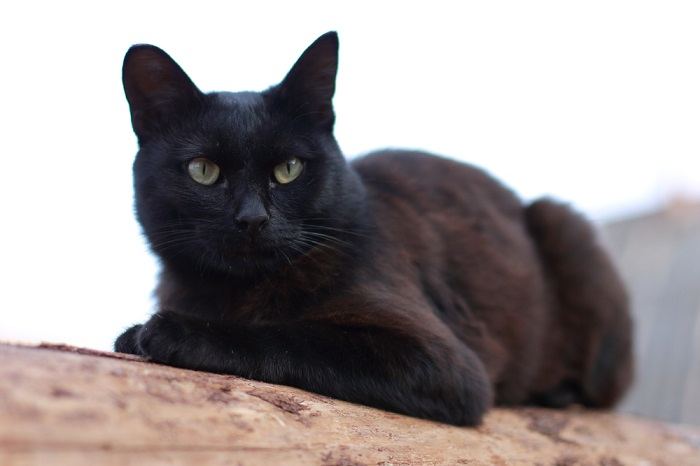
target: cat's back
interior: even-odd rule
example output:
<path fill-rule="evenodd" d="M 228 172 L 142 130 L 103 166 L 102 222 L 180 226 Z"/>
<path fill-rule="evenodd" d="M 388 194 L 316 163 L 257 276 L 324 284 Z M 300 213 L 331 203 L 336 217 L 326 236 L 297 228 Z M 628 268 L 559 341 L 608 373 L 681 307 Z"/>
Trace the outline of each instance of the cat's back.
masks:
<path fill-rule="evenodd" d="M 542 276 L 535 245 L 526 225 L 526 208 L 516 195 L 484 171 L 471 165 L 420 152 L 398 151 L 383 151 L 355 160 L 352 165 L 361 177 L 366 188 L 370 207 L 383 245 L 392 245 L 382 249 L 383 258 L 397 270 L 413 270 L 416 266 L 424 289 L 426 282 L 449 283 L 451 291 L 463 297 L 469 295 L 472 300 L 492 303 L 500 299 L 494 296 L 497 287 L 516 290 L 519 302 L 538 301 L 542 285 Z"/>
<path fill-rule="evenodd" d="M 484 171 L 472 165 L 418 151 L 385 150 L 379 152 L 375 152 L 354 160 L 351 165 L 358 172 L 370 194 L 371 199 L 393 203 L 408 203 L 414 208 L 420 210 L 428 217 L 449 216 L 452 222 L 474 217 L 482 218 L 496 213 L 513 218 L 519 218 L 522 211 L 522 203 L 512 192 Z"/>

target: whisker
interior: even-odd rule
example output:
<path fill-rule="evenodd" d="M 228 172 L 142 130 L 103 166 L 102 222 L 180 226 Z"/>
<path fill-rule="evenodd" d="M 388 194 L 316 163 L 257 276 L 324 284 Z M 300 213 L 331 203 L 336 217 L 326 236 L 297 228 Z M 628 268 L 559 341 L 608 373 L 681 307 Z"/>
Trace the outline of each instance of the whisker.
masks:
<path fill-rule="evenodd" d="M 320 238 L 328 241 L 333 242 L 339 245 L 342 245 L 350 247 L 355 246 L 349 242 L 330 235 L 325 234 L 316 232 L 303 231 L 302 234 L 305 235 L 309 235 L 316 238 Z"/>
<path fill-rule="evenodd" d="M 308 259 L 314 262 L 316 265 L 320 267 L 321 265 L 312 254 L 309 254 L 310 251 L 303 251 L 305 250 L 299 248 L 297 244 L 293 242 L 291 242 L 286 246 L 288 247 L 299 254 L 302 258 Z"/>
<path fill-rule="evenodd" d="M 318 230 L 334 232 L 352 235 L 369 239 L 370 235 L 351 230 L 332 227 L 322 225 L 318 225 L 310 224 L 305 226 L 305 228 L 313 230 Z"/>
<path fill-rule="evenodd" d="M 285 257 L 291 267 L 292 263 L 292 262 L 288 255 L 284 253 L 284 251 L 280 249 L 281 250 L 278 250 L 280 254 L 281 254 Z"/>
<path fill-rule="evenodd" d="M 297 242 L 300 242 L 310 247 L 315 247 L 324 248 L 329 251 L 336 253 L 349 255 L 348 252 L 326 243 L 320 241 L 313 238 L 309 238 L 304 236 L 300 236 L 297 240 Z"/>

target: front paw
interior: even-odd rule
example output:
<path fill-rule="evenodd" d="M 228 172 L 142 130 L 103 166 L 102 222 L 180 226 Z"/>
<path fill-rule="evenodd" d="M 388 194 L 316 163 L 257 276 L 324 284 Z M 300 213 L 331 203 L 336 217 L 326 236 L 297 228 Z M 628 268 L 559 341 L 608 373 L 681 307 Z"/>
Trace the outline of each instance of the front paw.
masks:
<path fill-rule="evenodd" d="M 156 313 L 149 321 L 145 323 L 138 333 L 137 338 L 137 345 L 142 355 L 155 362 L 186 368 L 196 368 L 196 363 L 193 359 L 192 348 L 199 347 L 198 340 L 202 338 L 198 333 L 189 327 L 175 316 L 169 313 Z"/>
<path fill-rule="evenodd" d="M 114 348 L 115 352 L 137 355 L 141 356 L 142 354 L 139 348 L 137 340 L 138 334 L 143 325 L 134 325 L 122 333 L 116 340 L 114 344 Z"/>

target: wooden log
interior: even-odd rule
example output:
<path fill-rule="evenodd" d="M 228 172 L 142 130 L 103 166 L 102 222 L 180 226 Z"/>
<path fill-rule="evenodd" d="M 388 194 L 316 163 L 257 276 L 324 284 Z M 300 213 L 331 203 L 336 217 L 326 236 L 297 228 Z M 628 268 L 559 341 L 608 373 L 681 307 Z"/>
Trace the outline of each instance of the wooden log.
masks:
<path fill-rule="evenodd" d="M 34 347 L 0 344 L 0 465 L 26 465 L 315 465 L 332 466 L 441 464 L 496 465 L 700 465 L 700 429 L 663 424 L 622 415 L 579 410 L 557 411 L 531 408 L 493 409 L 479 428 L 460 428 L 380 411 L 284 386 L 277 386 L 236 377 L 184 370 L 148 363 L 134 357 L 57 345 Z"/>

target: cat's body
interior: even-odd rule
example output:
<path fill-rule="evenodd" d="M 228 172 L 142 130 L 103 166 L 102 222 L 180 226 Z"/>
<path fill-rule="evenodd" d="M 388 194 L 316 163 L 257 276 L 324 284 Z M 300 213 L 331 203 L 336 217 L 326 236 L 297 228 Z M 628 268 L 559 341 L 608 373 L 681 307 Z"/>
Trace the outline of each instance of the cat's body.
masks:
<path fill-rule="evenodd" d="M 270 382 L 288 384 L 340 398 L 412 415 L 463 425 L 475 425 L 491 403 L 536 403 L 562 407 L 575 401 L 590 406 L 609 407 L 622 395 L 631 378 L 630 325 L 624 289 L 587 223 L 562 205 L 543 200 L 526 207 L 509 191 L 477 168 L 425 154 L 395 151 L 374 154 L 346 164 L 332 136 L 333 115 L 331 104 L 337 49 L 336 35 L 324 35 L 306 51 L 282 84 L 261 94 L 201 94 L 165 53 L 149 46 L 132 49 L 125 60 L 125 84 L 141 149 L 134 167 L 138 215 L 154 251 L 162 258 L 163 270 L 157 293 L 160 309 L 145 325 L 132 327 L 117 340 L 116 350 L 144 355 L 166 364 L 240 375 Z M 188 179 L 184 165 L 200 155 L 217 162 L 218 184 L 202 186 Z M 290 158 L 303 160 L 303 172 L 286 185 L 269 176 Z"/>

